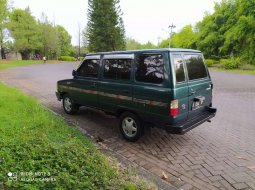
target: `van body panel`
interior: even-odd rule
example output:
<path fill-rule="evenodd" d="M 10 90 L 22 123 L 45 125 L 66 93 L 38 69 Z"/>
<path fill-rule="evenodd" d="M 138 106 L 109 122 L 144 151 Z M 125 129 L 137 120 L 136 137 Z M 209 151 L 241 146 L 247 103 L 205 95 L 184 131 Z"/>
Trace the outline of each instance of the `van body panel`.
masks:
<path fill-rule="evenodd" d="M 116 113 L 117 110 L 121 107 L 131 107 L 132 109 L 132 89 L 133 91 L 132 85 L 129 84 L 131 83 L 119 83 L 115 81 L 100 81 L 99 84 L 99 106 L 102 110 L 106 110 L 107 112 Z"/>
<path fill-rule="evenodd" d="M 178 116 L 174 117 L 173 120 L 174 123 L 178 123 L 182 121 L 184 122 L 188 119 L 189 109 L 189 102 L 187 94 L 188 94 L 188 85 L 185 81 L 184 83 L 176 85 L 175 88 L 174 93 L 173 100 L 178 100 L 179 113 Z"/>
<path fill-rule="evenodd" d="M 166 88 L 158 87 L 147 87 L 143 85 L 139 85 L 135 84 L 133 87 L 133 96 L 134 108 L 139 112 L 143 113 L 143 116 L 146 121 L 155 124 L 163 123 L 164 119 L 169 116 L 169 100 L 170 90 Z"/>
<path fill-rule="evenodd" d="M 86 78 L 80 77 L 76 77 L 78 78 L 73 79 L 73 86 L 77 89 L 73 96 L 75 101 L 79 102 L 79 104 L 94 107 L 98 107 L 98 83 L 97 79 Z"/>
<path fill-rule="evenodd" d="M 58 92 L 63 95 L 63 94 L 67 93 L 72 97 L 74 101 L 82 105 L 88 105 L 92 107 L 97 107 L 98 105 L 97 86 L 97 81 L 93 80 L 88 80 L 73 78 L 75 79 L 71 79 L 58 81 Z"/>

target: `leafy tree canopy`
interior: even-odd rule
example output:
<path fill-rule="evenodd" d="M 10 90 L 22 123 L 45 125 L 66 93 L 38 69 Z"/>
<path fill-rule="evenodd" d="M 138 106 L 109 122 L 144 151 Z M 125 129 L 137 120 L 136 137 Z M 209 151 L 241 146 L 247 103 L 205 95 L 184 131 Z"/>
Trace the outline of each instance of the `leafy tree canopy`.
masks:
<path fill-rule="evenodd" d="M 232 56 L 239 57 L 249 63 L 255 63 L 255 0 L 223 0 L 219 3 L 215 3 L 214 11 L 212 14 L 206 13 L 204 17 L 201 21 L 196 24 L 194 28 L 190 25 L 184 27 L 180 32 L 173 34 L 171 39 L 173 47 L 188 48 L 198 49 L 202 50 L 204 54 L 207 58 L 218 57 L 228 57 Z M 164 39 L 159 45 L 159 47 L 168 47 L 169 39 Z"/>
<path fill-rule="evenodd" d="M 5 47 L 4 47 L 5 45 L 4 40 L 6 37 L 6 29 L 5 31 L 7 21 L 8 19 L 9 12 L 8 7 L 7 0 L 0 0 L 0 43 L 1 55 L 2 59 L 5 59 L 5 49 L 4 51 Z"/>
<path fill-rule="evenodd" d="M 88 18 L 87 29 L 86 33 L 88 44 L 88 49 L 93 52 L 106 51 L 121 50 L 125 49 L 125 31 L 123 22 L 122 17 L 122 13 L 119 4 L 119 0 L 89 0 L 88 3 L 89 7 L 88 12 Z"/>
<path fill-rule="evenodd" d="M 24 9 L 26 10 L 19 9 L 15 9 L 10 15 L 10 21 L 9 26 L 10 32 L 12 36 L 15 40 L 15 46 L 17 50 L 21 53 L 23 59 L 29 59 L 29 54 L 34 50 L 40 47 L 41 43 L 39 40 L 38 35 L 37 35 L 39 32 L 35 18 L 31 15 L 29 8 Z"/>

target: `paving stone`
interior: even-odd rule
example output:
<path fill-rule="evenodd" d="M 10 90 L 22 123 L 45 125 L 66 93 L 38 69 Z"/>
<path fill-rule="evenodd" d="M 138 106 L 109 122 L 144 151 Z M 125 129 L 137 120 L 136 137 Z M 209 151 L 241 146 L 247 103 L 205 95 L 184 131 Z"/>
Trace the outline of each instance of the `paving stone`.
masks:
<path fill-rule="evenodd" d="M 233 184 L 234 188 L 238 190 L 248 189 L 247 188 L 249 187 L 244 183 L 236 183 L 238 184 Z"/>
<path fill-rule="evenodd" d="M 224 179 L 219 175 L 215 176 L 213 176 L 209 177 L 209 178 L 211 182 L 214 182 Z"/>

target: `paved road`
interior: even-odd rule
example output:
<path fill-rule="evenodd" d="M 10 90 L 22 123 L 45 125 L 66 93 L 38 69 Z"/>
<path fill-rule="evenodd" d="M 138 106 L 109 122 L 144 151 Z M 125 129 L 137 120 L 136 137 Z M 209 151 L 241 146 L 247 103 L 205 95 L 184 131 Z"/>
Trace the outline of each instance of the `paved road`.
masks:
<path fill-rule="evenodd" d="M 100 112 L 86 109 L 82 109 L 78 115 L 74 116 L 69 116 L 64 113 L 60 102 L 57 101 L 54 94 L 57 80 L 71 77 L 71 71 L 76 65 L 72 63 L 64 64 L 36 65 L 27 67 L 17 68 L 0 72 L 0 79 L 6 83 L 20 88 L 39 99 L 45 105 L 66 117 L 67 119 L 76 123 L 94 137 L 100 136 L 104 140 L 104 144 L 129 160 L 135 163 L 149 171 L 161 177 L 163 171 L 168 177 L 167 181 L 176 187 L 184 190 L 193 189 L 255 189 L 255 76 L 220 72 L 210 72 L 215 85 L 213 97 L 214 102 L 214 106 L 218 108 L 218 112 L 216 118 L 212 119 L 212 123 L 206 123 L 181 136 L 175 135 L 170 135 L 159 129 L 153 129 L 137 142 L 133 143 L 124 141 L 117 130 L 117 120 Z"/>

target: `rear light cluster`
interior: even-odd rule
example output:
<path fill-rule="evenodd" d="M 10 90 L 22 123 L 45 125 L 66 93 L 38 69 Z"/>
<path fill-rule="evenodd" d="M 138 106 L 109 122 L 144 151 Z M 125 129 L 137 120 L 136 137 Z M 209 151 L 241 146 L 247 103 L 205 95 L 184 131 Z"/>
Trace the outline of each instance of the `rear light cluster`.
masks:
<path fill-rule="evenodd" d="M 178 101 L 179 100 L 172 100 L 170 104 L 170 111 L 169 115 L 172 116 L 177 116 L 179 114 Z"/>

